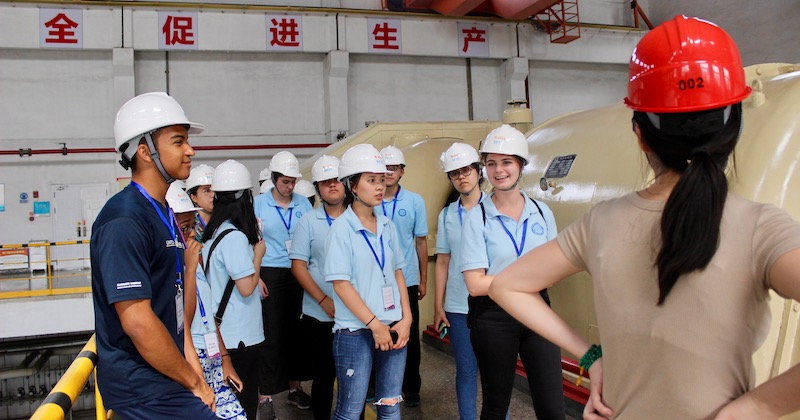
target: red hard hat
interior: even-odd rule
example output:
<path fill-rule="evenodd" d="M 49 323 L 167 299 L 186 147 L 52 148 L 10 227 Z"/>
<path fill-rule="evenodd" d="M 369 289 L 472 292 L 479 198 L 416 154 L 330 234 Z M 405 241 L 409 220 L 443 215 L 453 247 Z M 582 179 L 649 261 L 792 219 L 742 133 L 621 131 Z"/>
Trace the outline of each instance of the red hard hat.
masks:
<path fill-rule="evenodd" d="M 628 95 L 623 102 L 632 109 L 643 112 L 666 113 L 694 112 L 722 107 L 740 102 L 750 94 L 751 89 L 746 83 L 740 55 L 737 47 L 732 38 L 722 29 L 713 23 L 697 18 L 677 17 L 660 25 L 643 37 L 633 52 L 629 65 Z"/>

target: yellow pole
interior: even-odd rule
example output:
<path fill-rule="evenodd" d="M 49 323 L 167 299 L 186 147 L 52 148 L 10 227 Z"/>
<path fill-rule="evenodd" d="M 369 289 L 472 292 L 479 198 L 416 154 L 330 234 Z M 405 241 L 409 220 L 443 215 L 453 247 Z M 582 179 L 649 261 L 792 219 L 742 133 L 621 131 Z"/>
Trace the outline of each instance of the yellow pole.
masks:
<path fill-rule="evenodd" d="M 96 416 L 96 420 L 108 420 L 108 413 L 105 408 L 99 388 L 97 381 L 97 371 L 96 369 L 92 372 L 95 380 L 95 394 Z"/>
<path fill-rule="evenodd" d="M 97 359 L 95 335 L 93 335 L 89 340 L 64 374 L 39 407 L 34 413 L 30 420 L 51 420 L 56 419 L 60 420 L 65 418 L 67 412 L 71 410 L 72 405 L 84 387 L 95 368 Z"/>

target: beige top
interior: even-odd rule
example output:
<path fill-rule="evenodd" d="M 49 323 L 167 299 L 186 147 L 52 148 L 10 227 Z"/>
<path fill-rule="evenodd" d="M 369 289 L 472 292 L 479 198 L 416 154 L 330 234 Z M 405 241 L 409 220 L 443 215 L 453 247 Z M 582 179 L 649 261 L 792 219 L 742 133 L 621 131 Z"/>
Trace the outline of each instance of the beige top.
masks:
<path fill-rule="evenodd" d="M 633 194 L 598 204 L 592 210 L 559 234 L 558 243 L 571 263 L 589 272 L 593 279 L 594 297 L 604 358 L 604 400 L 620 419 L 711 419 L 723 405 L 750 389 L 754 381 L 752 355 L 762 343 L 768 331 L 770 316 L 767 305 L 770 267 L 781 255 L 800 246 L 800 226 L 786 212 L 771 205 L 756 203 L 729 194 L 723 214 L 720 246 L 706 270 L 681 277 L 661 307 L 656 305 L 658 297 L 657 272 L 654 263 L 658 250 L 660 234 L 659 224 L 664 203 L 645 199 Z"/>

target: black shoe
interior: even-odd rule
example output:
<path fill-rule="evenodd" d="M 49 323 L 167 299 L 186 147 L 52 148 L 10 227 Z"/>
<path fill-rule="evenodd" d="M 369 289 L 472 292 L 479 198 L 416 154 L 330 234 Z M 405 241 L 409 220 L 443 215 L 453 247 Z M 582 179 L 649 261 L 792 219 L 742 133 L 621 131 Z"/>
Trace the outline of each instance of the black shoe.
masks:
<path fill-rule="evenodd" d="M 416 394 L 406 394 L 404 399 L 406 408 L 407 407 L 417 407 L 421 405 L 420 395 L 415 393 Z"/>
<path fill-rule="evenodd" d="M 298 388 L 294 391 L 290 391 L 288 394 L 287 401 L 288 404 L 293 405 L 302 410 L 310 409 L 311 405 L 311 399 L 309 395 L 304 392 L 302 388 Z"/>

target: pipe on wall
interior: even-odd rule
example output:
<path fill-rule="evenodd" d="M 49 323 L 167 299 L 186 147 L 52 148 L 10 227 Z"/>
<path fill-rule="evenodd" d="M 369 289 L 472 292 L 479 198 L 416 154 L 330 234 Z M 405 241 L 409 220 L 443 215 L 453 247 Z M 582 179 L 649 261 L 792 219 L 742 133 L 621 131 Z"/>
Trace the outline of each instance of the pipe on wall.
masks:
<path fill-rule="evenodd" d="M 214 146 L 194 146 L 192 149 L 202 151 L 235 150 L 283 149 L 322 148 L 329 146 L 327 143 L 312 143 L 308 144 L 298 143 L 290 144 L 274 144 L 252 145 L 236 145 Z M 0 156 L 5 155 L 9 155 L 28 156 L 44 154 L 56 154 L 67 155 L 71 153 L 117 153 L 116 149 L 112 148 L 68 148 L 65 146 L 60 149 L 42 149 L 36 150 L 30 149 L 0 150 Z"/>

